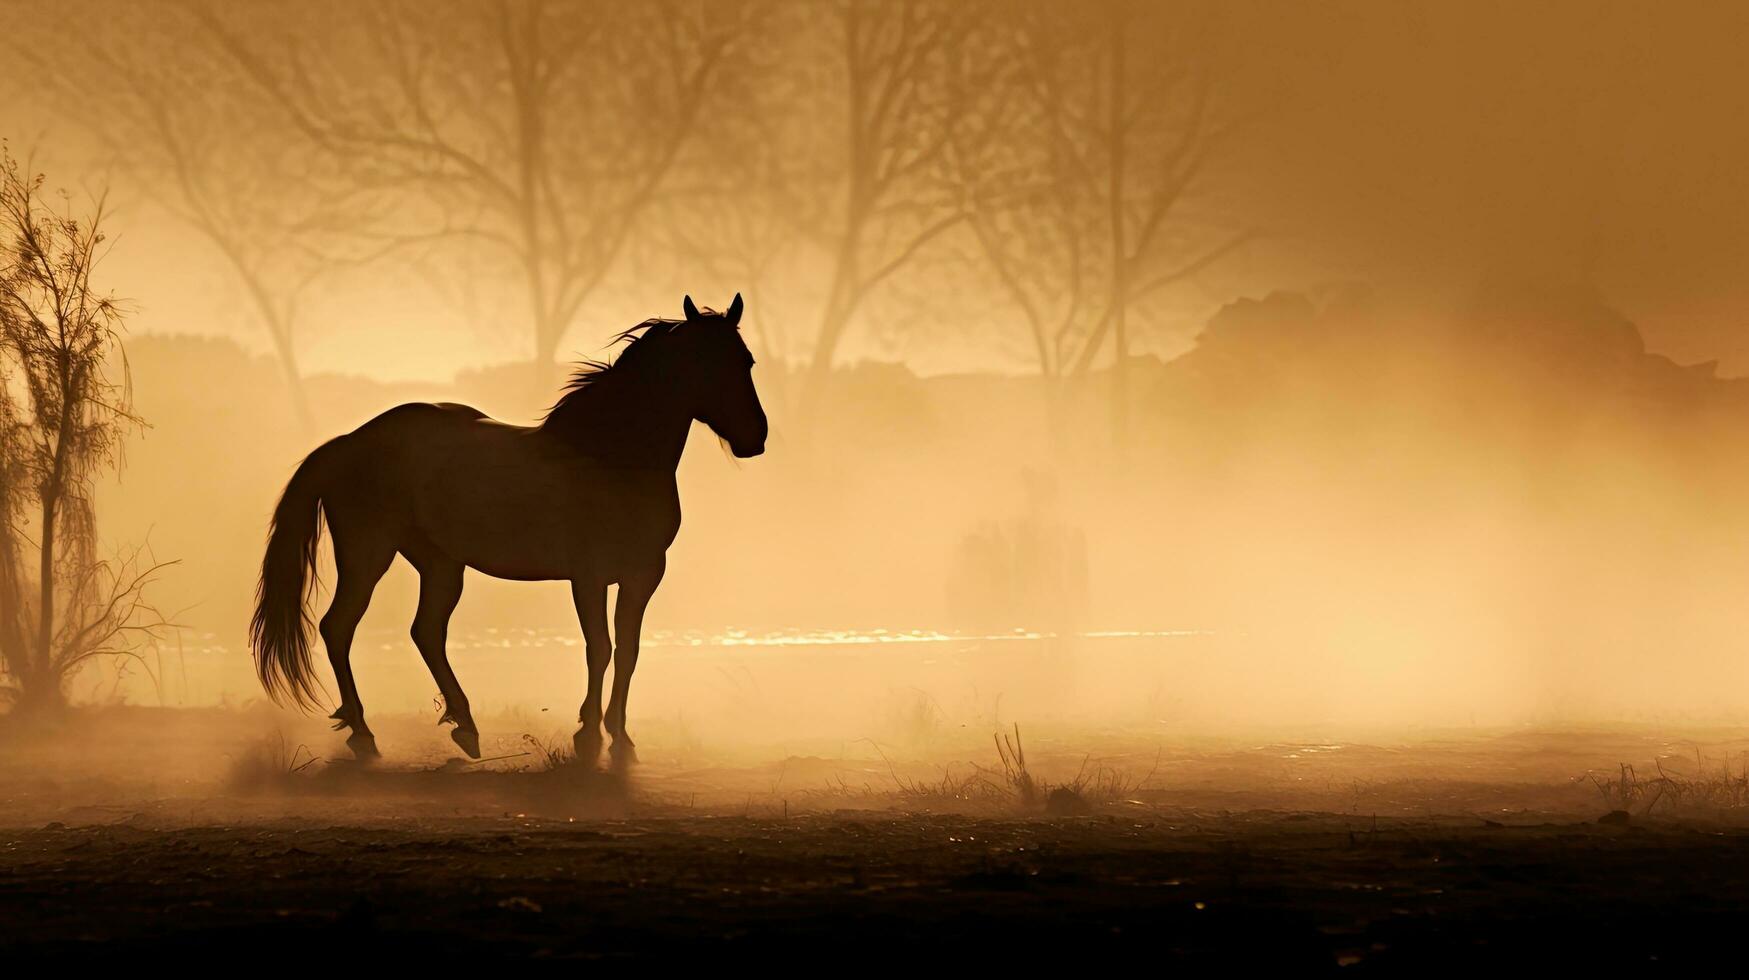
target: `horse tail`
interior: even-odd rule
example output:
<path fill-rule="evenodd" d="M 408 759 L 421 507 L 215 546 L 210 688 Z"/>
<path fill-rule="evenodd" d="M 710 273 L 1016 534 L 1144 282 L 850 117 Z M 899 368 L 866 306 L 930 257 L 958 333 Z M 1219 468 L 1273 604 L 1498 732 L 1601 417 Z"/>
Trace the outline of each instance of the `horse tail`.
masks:
<path fill-rule="evenodd" d="M 275 703 L 307 708 L 318 704 L 318 683 L 314 676 L 310 656 L 310 635 L 314 624 L 307 604 L 316 579 L 317 548 L 322 526 L 322 495 L 335 468 L 336 441 L 325 444 L 305 458 L 288 483 L 273 514 L 249 631 L 257 675 L 266 693 Z"/>

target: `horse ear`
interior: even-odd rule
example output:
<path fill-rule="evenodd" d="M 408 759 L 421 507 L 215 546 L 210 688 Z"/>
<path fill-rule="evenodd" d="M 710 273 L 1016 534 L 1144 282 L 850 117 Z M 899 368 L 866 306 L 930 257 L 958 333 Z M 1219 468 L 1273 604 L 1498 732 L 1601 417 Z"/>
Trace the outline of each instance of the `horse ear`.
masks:
<path fill-rule="evenodd" d="M 743 300 L 741 294 L 737 293 L 725 314 L 726 318 L 730 325 L 738 325 L 742 316 L 744 308 Z"/>
<path fill-rule="evenodd" d="M 688 321 L 695 321 L 700 319 L 700 313 L 690 296 L 688 295 L 684 298 L 683 308 L 685 316 Z"/>

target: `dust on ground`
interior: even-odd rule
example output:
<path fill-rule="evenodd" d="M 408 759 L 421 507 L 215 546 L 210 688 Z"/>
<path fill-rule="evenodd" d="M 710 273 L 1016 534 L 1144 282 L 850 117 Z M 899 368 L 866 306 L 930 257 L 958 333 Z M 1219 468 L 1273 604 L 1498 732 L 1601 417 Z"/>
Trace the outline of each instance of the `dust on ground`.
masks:
<path fill-rule="evenodd" d="M 678 753 L 646 737 L 640 765 L 625 772 L 585 770 L 565 760 L 558 732 L 516 732 L 521 717 L 486 721 L 488 762 L 463 764 L 429 720 L 391 717 L 375 724 L 390 758 L 368 769 L 336 755 L 340 736 L 269 711 L 134 709 L 79 712 L 56 730 L 31 730 L 5 718 L 0 766 L 0 952 L 18 957 L 118 959 L 161 953 L 245 963 L 271 945 L 299 958 L 364 953 L 407 960 L 475 955 L 854 964 L 1091 965 L 1125 959 L 1207 966 L 1253 963 L 1316 972 L 1550 961 L 1568 967 L 1699 962 L 1734 943 L 1749 907 L 1749 733 L 1722 730 L 1470 731 L 1353 739 L 1173 738 L 1126 730 L 1020 729 L 937 738 L 929 747 L 848 741 L 836 751 L 761 758 L 756 747 Z"/>

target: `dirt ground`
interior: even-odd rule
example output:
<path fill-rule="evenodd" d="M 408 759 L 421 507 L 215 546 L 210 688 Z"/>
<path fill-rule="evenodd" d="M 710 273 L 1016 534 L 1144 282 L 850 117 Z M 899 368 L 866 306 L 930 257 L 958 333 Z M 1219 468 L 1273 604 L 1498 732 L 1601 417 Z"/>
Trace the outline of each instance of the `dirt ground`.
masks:
<path fill-rule="evenodd" d="M 1372 742 L 1162 742 L 1120 732 L 1037 731 L 1026 740 L 1028 793 L 990 742 L 937 746 L 933 756 L 871 744 L 836 757 L 732 758 L 680 768 L 653 747 L 628 775 L 554 764 L 534 738 L 516 755 L 478 765 L 394 759 L 369 769 L 299 747 L 334 742 L 256 712 L 125 709 L 87 715 L 57 732 L 0 731 L 0 953 L 9 964 L 27 959 L 251 963 L 323 968 L 345 955 L 412 961 L 506 956 L 801 965 L 818 968 L 974 966 L 1263 965 L 1308 973 L 1413 969 L 1421 973 L 1534 962 L 1614 971 L 1699 964 L 1737 951 L 1749 911 L 1749 829 L 1742 732 L 1489 732 Z M 379 737 L 434 738 L 408 721 L 378 723 Z"/>

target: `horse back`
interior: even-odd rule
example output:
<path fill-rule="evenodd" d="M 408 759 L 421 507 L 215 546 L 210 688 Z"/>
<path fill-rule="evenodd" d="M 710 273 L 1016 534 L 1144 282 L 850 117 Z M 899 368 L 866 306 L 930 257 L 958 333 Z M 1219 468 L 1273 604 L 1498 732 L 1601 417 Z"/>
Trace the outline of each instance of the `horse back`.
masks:
<path fill-rule="evenodd" d="M 436 547 L 461 563 L 495 576 L 524 579 L 572 578 L 586 574 L 616 576 L 619 569 L 658 560 L 678 531 L 680 513 L 673 473 L 607 468 L 537 429 L 502 423 L 469 406 L 454 404 L 407 404 L 384 413 L 354 432 L 360 459 L 372 472 L 363 475 L 376 525 L 397 528 L 393 536 Z"/>

